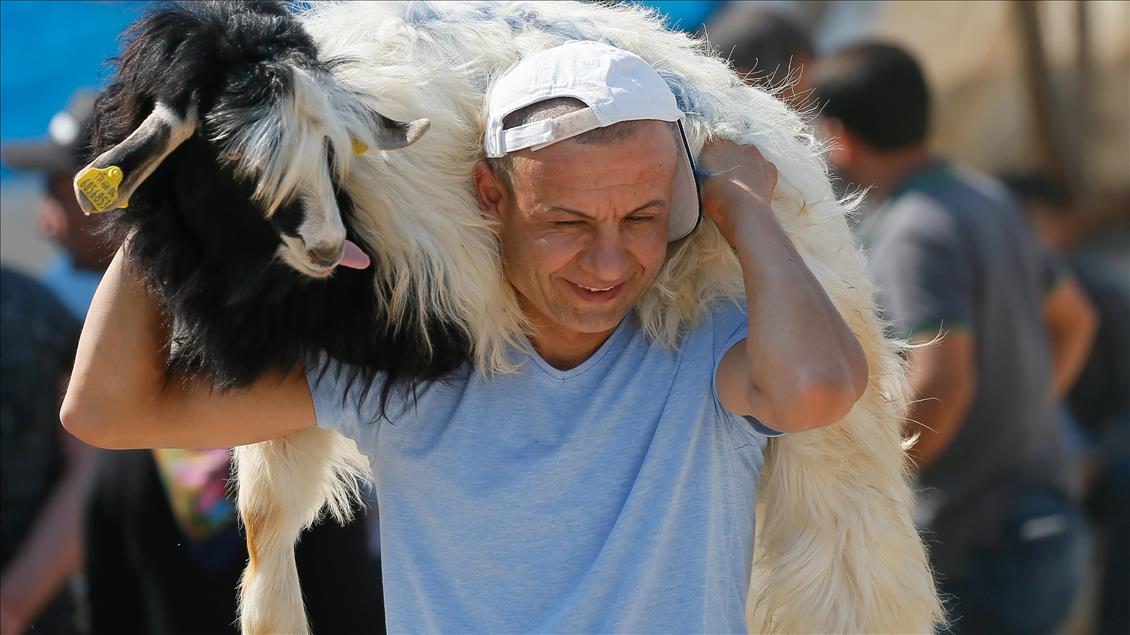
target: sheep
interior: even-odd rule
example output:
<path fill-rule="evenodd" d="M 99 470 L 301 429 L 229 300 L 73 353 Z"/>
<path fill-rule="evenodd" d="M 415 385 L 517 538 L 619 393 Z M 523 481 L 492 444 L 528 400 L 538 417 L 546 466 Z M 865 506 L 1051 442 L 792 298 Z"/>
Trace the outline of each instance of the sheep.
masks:
<path fill-rule="evenodd" d="M 482 156 L 486 94 L 494 78 L 525 55 L 572 40 L 596 40 L 631 51 L 652 64 L 669 83 L 688 119 L 687 132 L 696 153 L 711 136 L 755 144 L 780 172 L 773 203 L 780 222 L 865 348 L 871 372 L 868 390 L 850 414 L 835 426 L 770 440 L 759 492 L 757 548 L 747 613 L 750 632 L 926 632 L 943 619 L 923 545 L 911 520 L 912 500 L 900 430 L 906 402 L 900 344 L 884 338 L 862 262 L 845 218 L 852 208 L 834 196 L 820 145 L 803 119 L 771 95 L 743 84 L 726 62 L 712 55 L 705 43 L 666 29 L 657 15 L 639 7 L 596 3 L 504 2 L 314 3 L 301 17 L 322 52 L 364 60 L 370 68 L 347 79 L 356 90 L 380 95 L 387 106 L 430 118 L 430 137 L 412 152 L 385 155 L 380 168 L 386 179 L 360 179 L 365 218 L 383 219 L 385 246 L 414 241 L 423 252 L 478 234 L 479 212 L 467 174 Z M 694 235 L 673 247 L 654 287 L 636 305 L 637 314 L 653 340 L 678 347 L 680 334 L 697 324 L 712 302 L 736 301 L 744 295 L 738 262 L 715 227 L 707 219 Z M 502 372 L 497 351 L 507 343 L 506 333 L 523 332 L 520 314 L 507 310 L 511 323 L 496 319 L 477 331 L 474 343 L 482 372 Z M 464 251 L 462 269 L 490 272 L 497 268 L 498 252 Z M 510 307 L 515 293 L 504 284 L 490 300 L 493 307 Z M 421 191 L 428 191 L 427 202 L 409 216 L 398 212 Z M 275 606 L 291 600 L 276 596 Z"/>
<path fill-rule="evenodd" d="M 130 235 L 130 255 L 177 324 L 168 367 L 173 374 L 206 374 L 217 390 L 247 385 L 269 369 L 288 369 L 322 349 L 336 358 L 356 360 L 360 368 L 422 377 L 437 376 L 465 359 L 469 348 L 468 335 L 450 321 L 406 314 L 410 322 L 425 321 L 426 340 L 388 320 L 370 271 L 333 267 L 373 250 L 356 231 L 352 196 L 342 184 L 350 168 L 351 147 L 400 148 L 415 142 L 429 126 L 425 119 L 406 124 L 386 118 L 371 107 L 370 99 L 344 88 L 329 71 L 351 64 L 348 59 L 322 60 L 298 21 L 280 3 L 189 3 L 154 11 L 132 26 L 116 78 L 100 99 L 93 130 L 96 159 L 76 176 L 76 195 L 87 212 L 121 208 L 113 223 Z M 108 182 L 107 173 L 120 175 L 113 196 L 94 202 Z M 355 311 L 326 310 L 347 305 Z"/>
<path fill-rule="evenodd" d="M 401 123 L 379 113 L 379 96 L 357 93 L 336 79 L 357 64 L 351 59 L 321 57 L 299 21 L 280 3 L 206 2 L 163 7 L 148 13 L 132 26 L 113 81 L 98 102 L 93 131 L 94 160 L 75 177 L 75 194 L 86 213 L 114 212 L 112 227 L 128 239 L 128 257 L 160 304 L 173 332 L 167 359 L 168 377 L 202 377 L 218 390 L 238 389 L 269 371 L 316 365 L 322 352 L 355 364 L 357 384 L 369 386 L 378 372 L 391 379 L 383 389 L 438 378 L 469 359 L 471 335 L 458 321 L 435 307 L 399 301 L 421 281 L 416 277 L 380 274 L 389 264 L 359 221 L 347 179 L 356 153 L 396 150 L 416 142 L 429 128 L 426 118 Z M 243 595 L 250 598 L 275 584 L 299 594 L 291 546 L 298 533 L 316 519 L 326 498 L 335 517 L 346 517 L 356 487 L 324 488 L 345 478 L 364 477 L 369 467 L 350 442 L 334 432 L 311 430 L 287 438 L 238 449 L 242 480 L 238 495 L 252 560 L 243 580 Z M 290 615 L 244 616 L 264 629 L 306 622 L 300 602 Z"/>
<path fill-rule="evenodd" d="M 756 144 L 781 173 L 773 204 L 782 224 L 863 345 L 872 371 L 867 393 L 848 416 L 833 427 L 771 440 L 759 493 L 757 549 L 747 615 L 752 632 L 928 632 L 941 614 L 924 551 L 910 518 L 911 499 L 899 430 L 905 403 L 905 379 L 896 343 L 885 340 L 844 214 L 851 210 L 833 196 L 820 147 L 803 121 L 770 95 L 742 84 L 725 62 L 710 55 L 702 43 L 665 29 L 656 15 L 640 8 L 568 3 L 316 3 L 296 15 L 322 60 L 349 60 L 327 65 L 335 87 L 365 103 L 378 99 L 384 115 L 427 118 L 430 132 L 409 151 L 348 155 L 345 133 L 332 138 L 333 161 L 349 160 L 336 184 L 350 201 L 341 205 L 349 237 L 374 260 L 359 286 L 373 287 L 371 326 L 388 338 L 407 333 L 421 348 L 408 347 L 405 365 L 381 361 L 357 381 L 367 387 L 374 371 L 426 378 L 453 359 L 469 360 L 480 373 L 509 371 L 507 349 L 520 344 L 527 327 L 501 271 L 497 245 L 475 202 L 469 177 L 471 166 L 482 157 L 484 98 L 492 80 L 522 56 L 571 40 L 599 40 L 640 54 L 667 79 L 688 119 L 687 134 L 696 153 L 710 136 Z M 239 449 L 240 508 L 247 525 L 252 556 L 242 593 L 244 632 L 306 632 L 301 596 L 293 576 L 292 543 L 325 503 L 335 512 L 357 491 L 355 479 L 368 477 L 366 461 L 338 437 L 288 438 Z M 706 218 L 697 233 L 673 247 L 653 289 L 640 300 L 636 310 L 650 338 L 674 347 L 713 302 L 739 301 L 743 293 L 738 263 L 716 228 Z M 363 350 L 369 333 L 347 323 L 340 340 L 324 343 L 329 355 L 365 368 L 352 349 L 356 339 Z M 230 198 L 265 200 L 289 182 L 284 177 L 260 190 L 249 186 L 230 192 Z M 205 341 L 198 355 L 177 368 L 223 367 Z M 222 313 L 176 329 L 179 334 L 220 327 Z M 167 276 L 147 276 L 161 297 L 175 297 L 178 287 L 161 287 Z M 284 145 L 279 163 L 297 165 L 300 146 Z M 347 285 L 354 271 L 339 271 L 321 286 Z M 131 218 L 147 192 L 143 186 L 120 217 Z M 347 128 L 363 144 L 379 147 L 374 133 Z M 175 123 L 193 115 L 182 108 L 160 120 Z M 142 268 L 162 263 L 154 252 L 146 262 L 139 242 Z M 131 224 L 138 236 L 152 219 L 139 218 Z M 142 125 L 136 113 L 117 135 Z M 217 152 L 215 159 L 240 162 L 235 153 Z M 201 101 L 201 120 L 207 125 L 210 104 Z M 161 191 L 177 185 L 168 170 Z M 254 349 L 258 362 L 274 355 Z M 178 231 L 157 234 L 176 241 Z M 201 277 L 197 289 L 214 283 Z"/>

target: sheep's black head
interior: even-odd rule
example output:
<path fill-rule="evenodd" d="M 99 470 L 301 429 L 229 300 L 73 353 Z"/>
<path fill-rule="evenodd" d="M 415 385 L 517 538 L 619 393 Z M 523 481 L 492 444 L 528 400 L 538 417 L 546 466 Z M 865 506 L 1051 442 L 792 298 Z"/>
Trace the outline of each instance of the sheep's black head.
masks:
<path fill-rule="evenodd" d="M 194 2 L 155 10 L 132 27 L 116 80 L 108 90 L 95 124 L 96 159 L 75 177 L 76 196 L 87 213 L 108 211 L 140 202 L 151 213 L 169 213 L 169 207 L 196 219 L 188 223 L 200 231 L 204 251 L 215 251 L 225 237 L 207 235 L 218 228 L 240 228 L 238 251 L 260 261 L 278 259 L 305 276 L 326 278 L 338 263 L 364 267 L 365 256 L 348 240 L 344 219 L 351 205 L 341 188 L 351 156 L 368 148 L 395 149 L 414 143 L 429 127 L 426 119 L 405 123 L 382 116 L 332 76 L 333 65 L 349 63 L 319 60 L 312 40 L 281 3 Z"/>

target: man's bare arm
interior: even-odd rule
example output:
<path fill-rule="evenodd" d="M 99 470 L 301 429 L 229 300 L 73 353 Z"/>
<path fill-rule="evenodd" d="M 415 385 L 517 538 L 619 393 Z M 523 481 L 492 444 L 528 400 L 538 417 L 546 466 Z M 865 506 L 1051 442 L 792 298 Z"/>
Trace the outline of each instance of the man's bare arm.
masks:
<path fill-rule="evenodd" d="M 1063 398 L 1071 388 L 1085 365 L 1098 325 L 1097 313 L 1076 281 L 1070 277 L 1064 277 L 1046 296 L 1043 307 L 1043 318 L 1048 334 L 1052 357 L 1054 394 L 1059 398 Z"/>
<path fill-rule="evenodd" d="M 60 415 L 67 431 L 95 446 L 118 449 L 167 447 L 198 448 L 228 447 L 262 441 L 313 425 L 315 418 L 312 400 L 302 369 L 297 368 L 284 375 L 267 375 L 247 389 L 216 393 L 200 381 L 176 381 L 165 383 L 165 348 L 168 338 L 157 306 L 133 271 L 126 264 L 124 251 L 119 249 L 98 288 L 81 335 L 73 373 Z"/>
<path fill-rule="evenodd" d="M 20 632 L 37 617 L 63 586 L 67 579 L 81 568 L 82 560 L 82 523 L 85 498 L 93 470 L 96 450 L 59 430 L 64 460 L 63 471 L 37 515 L 24 541 L 6 566 L 0 579 L 0 603 L 10 623 L 5 626 L 14 632 Z"/>
<path fill-rule="evenodd" d="M 716 141 L 703 151 L 704 164 L 722 174 L 708 178 L 704 205 L 736 251 L 743 273 L 749 309 L 749 329 L 746 340 L 726 353 L 718 369 L 717 387 L 722 405 L 735 414 L 754 416 L 770 427 L 783 432 L 796 432 L 828 425 L 843 418 L 866 389 L 868 373 L 866 358 L 858 341 L 779 224 L 769 205 L 777 174 L 754 147 Z"/>
<path fill-rule="evenodd" d="M 908 435 L 917 434 L 918 440 L 908 453 L 916 469 L 920 470 L 936 459 L 948 446 L 962 425 L 975 395 L 977 370 L 974 361 L 975 350 L 973 335 L 967 331 L 957 330 L 946 332 L 939 341 L 932 343 L 919 342 L 919 346 L 910 350 L 908 357 L 908 381 L 911 394 L 905 430 Z"/>

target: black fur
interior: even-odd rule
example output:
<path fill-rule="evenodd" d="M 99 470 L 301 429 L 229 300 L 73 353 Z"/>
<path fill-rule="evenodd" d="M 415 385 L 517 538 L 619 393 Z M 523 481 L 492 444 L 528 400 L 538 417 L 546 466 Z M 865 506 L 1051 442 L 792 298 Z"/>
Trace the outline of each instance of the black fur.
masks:
<path fill-rule="evenodd" d="M 246 386 L 270 370 L 287 371 L 299 363 L 314 364 L 319 350 L 357 367 L 349 381 L 362 381 L 368 391 L 378 373 L 387 373 L 382 398 L 394 387 L 442 377 L 469 360 L 470 342 L 465 332 L 454 324 L 428 319 L 429 349 L 415 327 L 399 328 L 380 312 L 373 271 L 339 268 L 329 280 L 310 280 L 274 258 L 280 232 L 294 231 L 294 211 L 283 208 L 272 225 L 252 196 L 253 186 L 223 166 L 202 122 L 193 137 L 175 150 L 132 196 L 128 209 L 114 212 L 117 231 L 134 233 L 128 252 L 172 322 L 175 341 L 167 358 L 170 377 L 184 375 L 207 378 L 216 390 Z M 276 72 L 285 63 L 321 69 L 313 42 L 281 3 L 196 2 L 154 10 L 129 29 L 117 76 L 100 101 L 93 131 L 95 156 L 122 141 L 145 119 L 159 100 L 183 115 L 194 98 L 199 102 L 199 122 L 216 106 L 254 109 L 284 95 L 290 89 L 285 72 Z M 349 239 L 371 254 L 372 250 L 355 234 L 352 202 L 339 189 L 338 200 Z"/>

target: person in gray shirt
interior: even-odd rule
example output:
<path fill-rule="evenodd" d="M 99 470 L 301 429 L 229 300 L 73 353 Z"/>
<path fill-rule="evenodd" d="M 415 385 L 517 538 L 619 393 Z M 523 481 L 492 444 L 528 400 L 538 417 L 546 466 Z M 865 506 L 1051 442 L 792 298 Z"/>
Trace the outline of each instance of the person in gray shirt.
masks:
<path fill-rule="evenodd" d="M 892 335 L 918 345 L 908 350 L 911 404 L 905 432 L 919 437 L 911 453 L 920 493 L 919 514 L 943 594 L 949 596 L 950 628 L 959 633 L 1051 633 L 1070 611 L 1081 561 L 1081 516 L 1077 507 L 1079 473 L 1056 415 L 1059 403 L 1079 372 L 1095 332 L 1095 315 L 1075 281 L 1036 240 L 1013 199 L 1001 185 L 931 154 L 926 145 L 929 120 L 929 91 L 919 66 L 906 52 L 887 44 L 865 43 L 840 51 L 817 64 L 814 80 L 824 134 L 837 140 L 829 158 L 842 178 L 857 186 L 873 188 L 868 193 L 870 209 L 857 227 Z"/>

